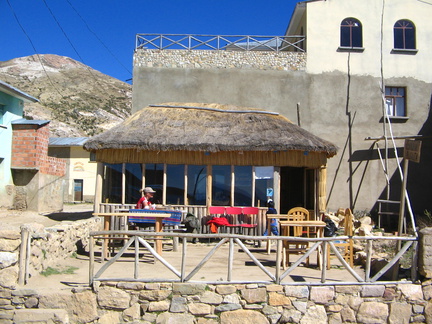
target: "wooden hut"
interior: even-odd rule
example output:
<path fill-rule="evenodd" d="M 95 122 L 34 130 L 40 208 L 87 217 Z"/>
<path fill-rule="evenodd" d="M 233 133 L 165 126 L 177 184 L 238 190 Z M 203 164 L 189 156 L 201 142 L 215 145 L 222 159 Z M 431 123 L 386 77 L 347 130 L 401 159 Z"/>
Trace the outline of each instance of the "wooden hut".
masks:
<path fill-rule="evenodd" d="M 196 208 L 206 208 L 212 205 L 235 205 L 264 206 L 267 199 L 272 198 L 282 213 L 294 206 L 302 206 L 315 211 L 324 210 L 326 206 L 325 196 L 326 166 L 327 158 L 334 156 L 337 151 L 336 146 L 299 127 L 280 114 L 259 109 L 217 104 L 195 103 L 165 103 L 146 107 L 132 115 L 119 125 L 90 139 L 85 143 L 84 148 L 96 154 L 96 161 L 100 162 L 95 201 L 98 212 L 101 204 L 131 204 L 136 201 L 139 188 L 151 186 L 158 191 L 158 204 L 177 206 L 199 213 Z"/>

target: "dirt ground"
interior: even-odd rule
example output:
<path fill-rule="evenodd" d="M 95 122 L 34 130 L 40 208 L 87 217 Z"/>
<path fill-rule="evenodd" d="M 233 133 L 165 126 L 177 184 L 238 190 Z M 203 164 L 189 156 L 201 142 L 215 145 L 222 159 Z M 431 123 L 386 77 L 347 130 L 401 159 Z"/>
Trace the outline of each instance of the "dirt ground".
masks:
<path fill-rule="evenodd" d="M 58 265 L 52 268 L 63 273 L 46 276 L 39 274 L 33 274 L 25 287 L 39 291 L 68 290 L 73 288 L 89 286 L 89 255 L 85 253 L 75 255 L 60 261 Z M 92 217 L 92 204 L 77 204 L 75 205 L 65 205 L 62 212 L 46 214 L 39 214 L 34 212 L 0 211 L 0 219 L 2 226 L 17 227 L 24 223 L 34 222 L 48 226 L 52 226 L 62 222 L 72 222 L 80 219 Z M 223 244 L 203 267 L 192 277 L 191 281 L 205 281 L 214 282 L 227 280 L 228 266 L 229 244 Z M 237 282 L 244 280 L 253 281 L 271 281 L 270 277 L 261 270 L 237 244 L 234 250 L 233 272 L 231 280 Z M 178 280 L 178 276 L 152 256 L 147 250 L 140 248 L 140 256 L 138 264 L 138 278 L 152 279 L 161 278 L 167 279 L 167 281 Z M 116 279 L 134 278 L 135 260 L 133 253 L 134 249 L 132 246 L 119 260 L 110 266 L 98 278 Z M 310 257 L 310 266 L 302 264 L 284 278 L 283 283 L 294 282 L 320 282 L 321 276 L 321 271 L 317 266 L 316 253 Z M 206 256 L 216 244 L 216 242 L 199 242 L 195 244 L 189 242 L 186 247 L 185 273 L 189 274 Z M 259 260 L 271 274 L 275 274 L 276 254 L 274 245 L 271 253 L 267 254 L 265 247 L 255 248 L 251 242 L 246 242 L 246 246 L 255 258 Z M 326 278 L 331 281 L 341 282 L 345 281 L 354 282 L 355 278 L 346 270 L 341 267 L 339 261 L 332 257 L 332 268 L 326 271 Z M 178 251 L 173 251 L 172 240 L 167 239 L 164 244 L 163 258 L 169 262 L 178 273 L 181 271 L 181 261 L 182 245 L 180 244 Z M 96 255 L 94 271 L 95 275 L 107 263 L 101 260 L 101 244 L 95 246 Z M 362 268 L 358 267 L 356 271 L 360 276 L 364 276 Z M 121 247 L 123 243 L 119 242 L 116 253 Z"/>

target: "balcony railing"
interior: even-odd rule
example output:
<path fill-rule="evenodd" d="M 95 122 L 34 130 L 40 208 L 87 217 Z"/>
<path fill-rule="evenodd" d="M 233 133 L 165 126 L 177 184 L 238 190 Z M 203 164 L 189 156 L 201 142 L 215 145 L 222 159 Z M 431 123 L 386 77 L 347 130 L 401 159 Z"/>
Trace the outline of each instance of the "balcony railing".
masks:
<path fill-rule="evenodd" d="M 160 35 L 162 34 L 136 34 L 136 49 L 153 49 L 162 50 L 171 49 L 194 50 L 221 50 L 244 51 L 266 51 L 279 52 L 284 51 L 305 52 L 304 48 L 305 44 L 305 36 L 252 36 L 230 35 L 226 36 L 216 35 L 192 35 L 170 34 Z"/>

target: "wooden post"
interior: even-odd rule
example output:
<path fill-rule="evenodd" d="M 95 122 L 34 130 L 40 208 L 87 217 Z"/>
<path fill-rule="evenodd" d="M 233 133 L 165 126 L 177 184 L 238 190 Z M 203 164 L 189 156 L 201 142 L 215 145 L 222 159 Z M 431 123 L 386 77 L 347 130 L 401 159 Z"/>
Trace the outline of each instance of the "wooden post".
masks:
<path fill-rule="evenodd" d="M 24 285 L 27 277 L 27 271 L 28 271 L 26 259 L 27 253 L 27 247 L 28 247 L 27 243 L 29 239 L 29 231 L 25 226 L 21 227 L 21 243 L 20 247 L 19 264 L 19 273 L 18 284 L 20 285 Z"/>
<path fill-rule="evenodd" d="M 234 256 L 234 243 L 233 238 L 230 238 L 229 241 L 229 253 L 228 268 L 227 281 L 232 281 L 233 260 Z"/>
<path fill-rule="evenodd" d="M 94 237 L 90 235 L 89 240 L 89 280 L 89 284 L 91 287 L 93 283 L 94 269 Z"/>

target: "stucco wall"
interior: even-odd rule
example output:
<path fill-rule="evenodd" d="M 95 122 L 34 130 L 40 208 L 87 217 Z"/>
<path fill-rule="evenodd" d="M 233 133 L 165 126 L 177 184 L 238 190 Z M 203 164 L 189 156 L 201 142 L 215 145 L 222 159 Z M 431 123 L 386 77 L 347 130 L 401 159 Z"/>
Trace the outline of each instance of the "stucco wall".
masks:
<path fill-rule="evenodd" d="M 316 1 L 307 4 L 307 42 L 308 56 L 307 69 L 309 73 L 317 74 L 323 72 L 342 71 L 346 72 L 348 68 L 348 56 L 351 60 L 349 67 L 352 74 L 380 77 L 382 62 L 385 79 L 400 76 L 412 77 L 427 82 L 432 82 L 432 75 L 423 67 L 432 65 L 432 58 L 429 54 L 429 50 L 432 43 L 432 38 L 430 32 L 432 28 L 430 17 L 432 9 L 429 3 L 413 0 L 396 0 L 386 1 L 383 7 L 383 1 L 369 0 L 357 0 L 348 2 L 343 0 L 333 0 L 329 1 Z M 363 31 L 363 42 L 364 52 L 360 53 L 337 52 L 340 42 L 340 24 L 344 18 L 356 18 L 362 23 Z M 402 19 L 412 20 L 416 28 L 416 40 L 418 51 L 415 55 L 392 53 L 394 43 L 393 28 L 395 22 Z M 381 21 L 382 19 L 382 37 L 381 39 Z M 332 35 L 335 37 L 326 37 Z"/>
<path fill-rule="evenodd" d="M 297 104 L 299 104 L 301 126 L 316 135 L 332 142 L 340 148 L 337 156 L 328 160 L 328 174 L 327 189 L 329 210 L 335 210 L 340 207 L 353 206 L 355 210 L 371 210 L 383 191 L 386 183 L 384 173 L 376 151 L 370 151 L 372 141 L 365 141 L 366 136 L 377 137 L 383 135 L 382 112 L 382 99 L 379 86 L 381 78 L 370 76 L 352 76 L 339 72 L 312 74 L 302 71 L 266 70 L 233 68 L 229 69 L 148 67 L 144 64 L 135 64 L 134 71 L 133 111 L 137 111 L 149 104 L 165 102 L 213 102 L 260 108 L 281 113 L 297 124 Z M 394 78 L 386 80 L 388 84 L 406 86 L 410 94 L 407 103 L 409 120 L 393 124 L 393 134 L 401 136 L 421 134 L 426 135 L 431 133 L 428 118 L 431 93 L 431 84 L 411 78 Z M 425 142 L 420 164 L 410 163 L 410 174 L 423 174 L 419 177 L 410 179 L 407 183 L 416 213 L 423 213 L 424 209 L 432 209 L 428 196 L 422 190 L 432 182 L 431 170 L 427 165 L 429 151 Z M 390 175 L 395 183 L 399 182 L 395 159 L 390 162 Z M 396 185 L 391 198 L 399 200 L 400 190 Z M 134 61 L 142 59 L 147 55 L 144 50 Z M 397 141 L 397 147 L 403 147 L 403 141 Z"/>

